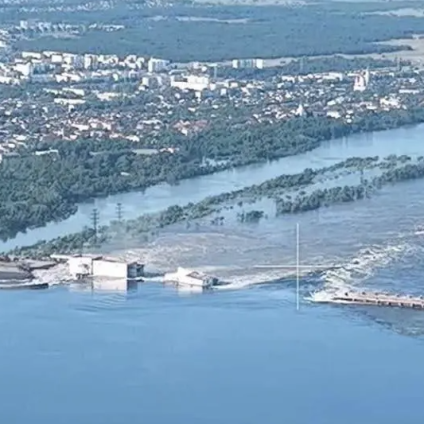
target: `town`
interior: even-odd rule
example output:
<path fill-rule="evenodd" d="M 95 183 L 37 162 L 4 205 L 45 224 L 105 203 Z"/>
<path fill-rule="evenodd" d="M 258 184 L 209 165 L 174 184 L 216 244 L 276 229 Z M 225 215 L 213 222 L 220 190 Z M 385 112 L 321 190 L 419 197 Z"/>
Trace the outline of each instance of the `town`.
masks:
<path fill-rule="evenodd" d="M 395 110 L 404 110 L 421 105 L 424 100 L 424 70 L 409 63 L 392 62 L 392 66 L 366 68 L 342 72 L 330 70 L 318 73 L 287 72 L 284 66 L 270 67 L 265 59 L 243 59 L 220 63 L 173 63 L 165 58 L 92 54 L 80 55 L 57 51 L 17 51 L 11 48 L 17 28 L 24 32 L 35 26 L 39 30 L 52 30 L 53 24 L 21 21 L 19 25 L 1 33 L 2 44 L 0 70 L 1 97 L 0 102 L 0 141 L 1 159 L 18 155 L 28 146 L 34 154 L 56 154 L 49 146 L 49 141 L 86 139 L 99 140 L 124 140 L 134 143 L 134 150 L 139 154 L 150 154 L 176 151 L 169 135 L 192 136 L 224 120 L 245 128 L 260 123 L 273 123 L 290 119 L 297 116 L 325 116 L 348 123 L 353 123 L 356 117 L 367 113 Z M 119 31 L 119 27 L 108 28 L 107 31 Z"/>

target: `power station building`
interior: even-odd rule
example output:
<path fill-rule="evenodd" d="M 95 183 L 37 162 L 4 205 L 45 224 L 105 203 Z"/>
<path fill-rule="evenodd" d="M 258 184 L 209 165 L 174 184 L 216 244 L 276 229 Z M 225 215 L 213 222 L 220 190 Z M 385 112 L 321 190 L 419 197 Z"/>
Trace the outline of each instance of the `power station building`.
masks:
<path fill-rule="evenodd" d="M 113 258 L 106 258 L 102 256 L 90 255 L 80 255 L 70 256 L 52 255 L 52 259 L 67 260 L 69 268 L 69 272 L 73 278 L 78 279 L 86 277 L 103 277 L 115 279 L 122 279 L 133 280 L 138 279 L 144 275 L 144 264 L 137 262 L 128 262 Z"/>

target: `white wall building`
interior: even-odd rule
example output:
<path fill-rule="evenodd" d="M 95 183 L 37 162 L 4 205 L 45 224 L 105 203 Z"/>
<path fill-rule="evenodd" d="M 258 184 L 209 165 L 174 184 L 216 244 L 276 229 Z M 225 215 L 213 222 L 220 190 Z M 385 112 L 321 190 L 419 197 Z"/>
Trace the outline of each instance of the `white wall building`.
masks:
<path fill-rule="evenodd" d="M 122 261 L 111 259 L 102 258 L 93 260 L 92 267 L 92 275 L 95 277 L 121 278 L 132 278 L 134 279 L 141 276 L 143 266 L 135 262 L 129 263 Z"/>
<path fill-rule="evenodd" d="M 360 75 L 359 75 L 355 77 L 355 79 L 353 89 L 354 91 L 358 91 L 360 92 L 365 91 L 366 87 L 366 84 L 364 76 Z"/>
<path fill-rule="evenodd" d="M 250 68 L 254 68 L 261 69 L 264 67 L 264 63 L 263 59 L 236 59 L 232 61 L 232 67 L 236 69 Z"/>
<path fill-rule="evenodd" d="M 181 90 L 185 90 L 202 91 L 209 88 L 210 84 L 209 76 L 202 76 L 190 75 L 185 77 L 173 77 L 171 80 L 171 87 L 177 88 Z"/>
<path fill-rule="evenodd" d="M 78 255 L 67 257 L 52 255 L 52 259 L 61 260 L 67 260 L 70 274 L 72 278 L 77 279 L 85 277 L 102 277 L 112 279 L 138 279 L 143 275 L 144 269 L 144 265 L 137 262 L 127 262 L 116 259 L 93 255 Z"/>
<path fill-rule="evenodd" d="M 167 69 L 168 65 L 169 65 L 169 61 L 160 59 L 150 58 L 147 64 L 148 72 L 151 73 L 160 72 Z"/>
<path fill-rule="evenodd" d="M 98 61 L 97 56 L 88 54 L 85 54 L 83 60 L 83 67 L 86 69 L 96 69 L 98 65 Z"/>
<path fill-rule="evenodd" d="M 31 63 L 17 63 L 14 68 L 15 70 L 16 71 L 22 75 L 22 76 L 27 78 L 31 76 L 33 72 L 33 67 Z"/>
<path fill-rule="evenodd" d="M 84 276 L 88 276 L 92 274 L 92 264 L 95 257 L 83 256 L 75 256 L 68 259 L 69 272 L 73 278 L 77 279 Z"/>
<path fill-rule="evenodd" d="M 196 271 L 190 270 L 180 267 L 179 266 L 175 273 L 166 273 L 164 276 L 164 282 L 170 282 L 178 284 L 176 285 L 186 286 L 191 288 L 204 289 L 209 289 L 218 283 L 217 279 Z"/>
<path fill-rule="evenodd" d="M 53 54 L 51 57 L 51 62 L 54 64 L 61 64 L 63 62 L 63 58 L 62 54 L 58 54 Z"/>
<path fill-rule="evenodd" d="M 38 52 L 31 52 L 23 51 L 21 54 L 22 58 L 27 59 L 42 59 L 42 53 Z"/>

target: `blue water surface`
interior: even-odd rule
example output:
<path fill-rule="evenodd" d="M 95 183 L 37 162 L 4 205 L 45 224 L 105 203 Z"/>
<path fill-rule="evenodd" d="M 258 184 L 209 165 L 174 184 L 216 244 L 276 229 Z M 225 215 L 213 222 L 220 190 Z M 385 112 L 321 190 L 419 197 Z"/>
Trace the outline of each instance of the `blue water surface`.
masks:
<path fill-rule="evenodd" d="M 131 294 L 97 294 L 70 292 L 64 288 L 51 289 L 47 292 L 1 293 L 0 302 L 2 364 L 0 368 L 0 423 L 73 423 L 111 424 L 134 423 L 166 424 L 171 423 L 295 424 L 370 423 L 413 423 L 423 414 L 421 405 L 424 370 L 422 363 L 424 344 L 422 339 L 402 336 L 344 308 L 303 304 L 300 311 L 296 311 L 293 298 L 280 295 L 288 290 L 281 286 L 261 287 L 196 296 L 178 296 L 174 290 L 147 283 Z"/>

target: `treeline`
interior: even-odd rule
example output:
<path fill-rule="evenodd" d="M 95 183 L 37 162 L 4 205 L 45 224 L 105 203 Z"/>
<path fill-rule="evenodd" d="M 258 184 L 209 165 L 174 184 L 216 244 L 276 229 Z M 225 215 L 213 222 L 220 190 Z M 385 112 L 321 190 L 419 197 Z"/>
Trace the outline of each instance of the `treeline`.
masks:
<path fill-rule="evenodd" d="M 388 184 L 411 180 L 424 178 L 424 164 L 421 162 L 417 164 L 408 164 L 401 167 L 387 170 L 380 176 L 375 177 L 370 181 L 364 180 L 361 184 L 354 186 L 347 186 L 316 190 L 308 195 L 301 195 L 292 200 L 280 198 L 276 200 L 277 211 L 277 215 L 309 211 L 336 204 L 351 202 L 369 197 L 375 191 Z"/>
<path fill-rule="evenodd" d="M 354 133 L 384 130 L 424 122 L 424 108 L 403 110 L 394 110 L 386 112 L 366 112 L 356 117 L 352 124 L 319 115 L 292 119 L 271 124 L 263 124 L 251 126 L 233 125 L 217 125 L 202 132 L 189 139 L 180 139 L 183 148 L 209 158 L 217 160 L 230 160 L 233 166 L 254 163 L 263 160 L 270 160 L 307 151 L 319 146 L 322 141 L 347 136 Z"/>
<path fill-rule="evenodd" d="M 319 192 L 308 202 L 308 195 L 283 204 L 282 196 L 289 191 L 298 190 L 309 186 L 315 182 L 316 177 L 344 169 L 351 169 L 353 173 L 361 169 L 370 169 L 376 166 L 380 166 L 387 171 L 372 182 L 375 186 L 415 178 L 420 178 L 424 176 L 424 165 L 421 158 L 420 165 L 404 164 L 412 159 L 406 156 L 396 157 L 392 156 L 380 162 L 378 157 L 358 158 L 351 158 L 331 166 L 317 170 L 307 169 L 301 173 L 292 175 L 283 175 L 260 184 L 214 196 L 208 197 L 196 204 L 190 203 L 184 206 L 174 205 L 161 212 L 153 214 L 145 214 L 136 219 L 122 222 L 115 222 L 108 226 L 100 228 L 97 232 L 89 228 L 81 232 L 52 240 L 48 242 L 41 242 L 31 246 L 18 248 L 9 253 L 16 255 L 29 257 L 45 257 L 57 252 L 68 253 L 82 251 L 84 245 L 93 247 L 110 243 L 123 238 L 128 241 L 132 239 L 138 240 L 142 237 L 147 238 L 159 229 L 178 223 L 184 223 L 188 227 L 195 225 L 198 220 L 215 214 L 212 224 L 217 225 L 223 225 L 224 221 L 223 217 L 219 215 L 223 208 L 232 208 L 237 203 L 241 208 L 244 201 L 256 201 L 263 197 L 277 198 L 277 207 L 284 208 L 278 213 L 289 213 L 312 209 L 326 204 L 362 198 L 361 189 L 341 188 Z M 237 219 L 243 223 L 258 222 L 264 215 L 262 211 L 254 210 L 249 212 L 242 212 L 237 215 Z M 317 203 L 317 198 L 322 203 Z"/>
<path fill-rule="evenodd" d="M 76 212 L 76 204 L 85 200 L 131 190 L 140 190 L 163 181 L 174 183 L 180 179 L 214 172 L 222 168 L 217 165 L 203 165 L 200 159 L 179 154 L 163 153 L 150 156 L 143 156 L 128 152 L 123 153 L 119 151 L 93 156 L 78 142 L 70 149 L 65 146 L 58 156 L 54 155 L 36 156 L 31 155 L 26 157 L 6 159 L 0 166 L 0 238 L 7 239 L 26 229 L 44 225 L 48 222 L 65 218 Z"/>
<path fill-rule="evenodd" d="M 61 38 L 42 36 L 31 39 L 22 38 L 16 45 L 20 50 L 55 50 L 82 53 L 117 54 L 121 56 L 132 54 L 167 58 L 176 62 L 201 61 L 222 61 L 237 58 L 252 58 L 293 57 L 349 53 L 353 54 L 380 53 L 399 50 L 401 47 L 380 44 L 376 42 L 407 37 L 424 32 L 421 18 L 407 16 L 399 17 L 375 14 L 357 13 L 360 6 L 350 10 L 348 4 L 341 10 L 320 7 L 240 6 L 187 7 L 175 5 L 169 7 L 131 8 L 121 2 L 106 10 L 80 11 L 76 13 L 68 12 L 30 12 L 31 17 L 49 21 L 79 24 L 96 22 L 104 24 L 124 24 L 125 29 L 115 32 L 106 32 L 98 30 L 87 31 L 79 37 Z M 5 10 L 0 19 L 5 21 L 26 19 L 29 13 L 20 12 L 8 17 Z"/>
<path fill-rule="evenodd" d="M 280 199 L 276 200 L 277 212 L 278 215 L 284 214 L 309 211 L 318 209 L 324 206 L 328 206 L 332 204 L 350 202 L 357 200 L 363 199 L 368 193 L 366 184 L 362 184 L 355 186 L 336 187 L 328 189 L 317 190 L 308 195 L 302 196 L 297 196 L 294 200 Z"/>
<path fill-rule="evenodd" d="M 179 137 L 169 140 L 173 147 L 179 147 L 179 152 L 142 155 L 135 152 L 135 146 L 128 142 L 84 140 L 74 142 L 60 141 L 47 145 L 35 146 L 41 149 L 51 147 L 58 150 L 58 154 L 35 156 L 33 150 L 21 151 L 22 156 L 17 158 L 6 158 L 0 166 L 0 237 L 7 239 L 26 229 L 44 225 L 50 221 L 63 219 L 75 212 L 77 203 L 93 198 L 123 192 L 141 190 L 161 182 L 175 183 L 184 178 L 190 178 L 240 166 L 297 154 L 316 148 L 322 141 L 363 131 L 381 130 L 424 121 L 424 109 L 371 113 L 358 118 L 354 123 L 349 124 L 323 116 L 298 118 L 273 124 L 262 124 L 254 126 L 225 126 L 215 127 L 189 138 Z M 205 162 L 204 158 L 216 160 Z"/>

